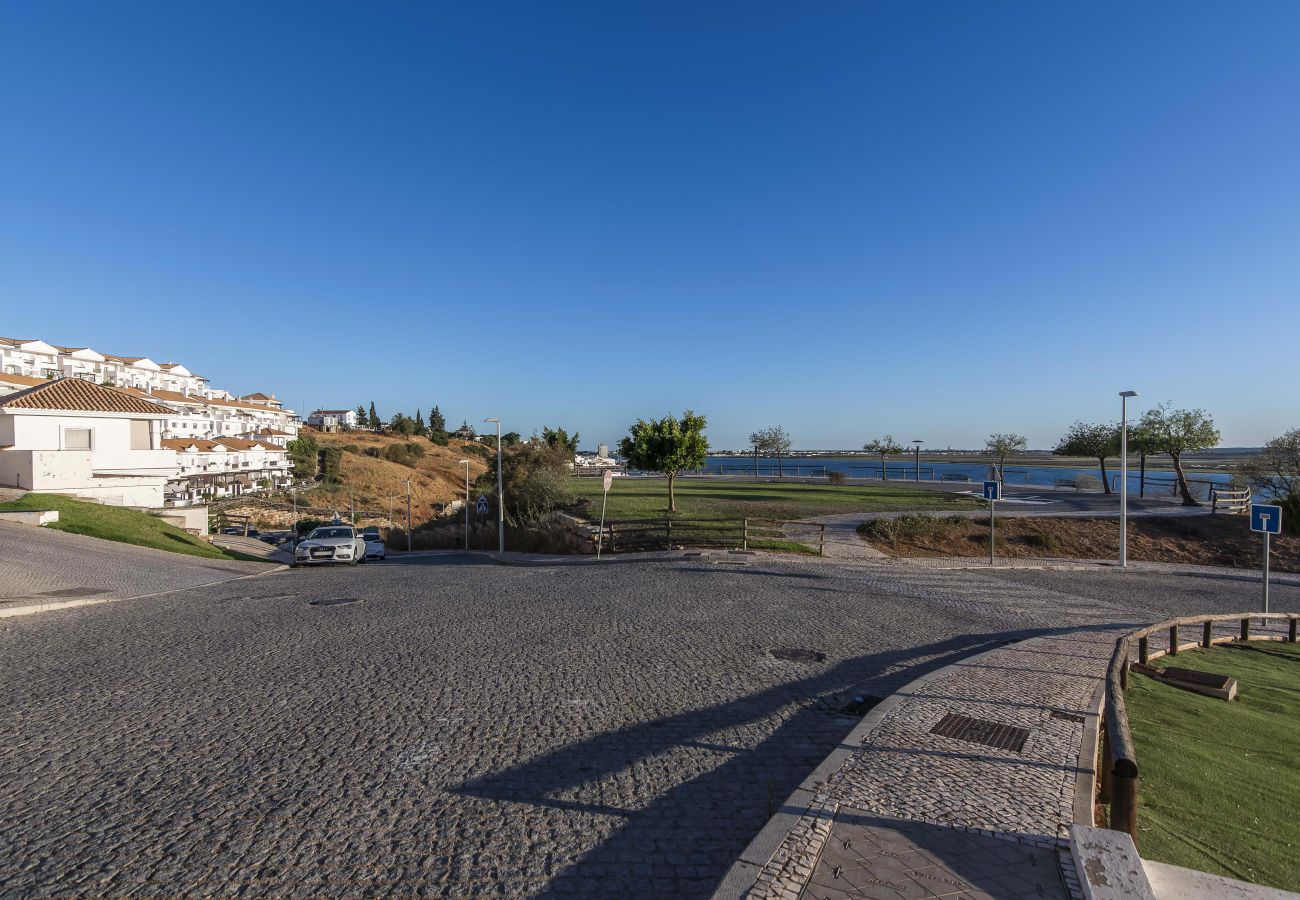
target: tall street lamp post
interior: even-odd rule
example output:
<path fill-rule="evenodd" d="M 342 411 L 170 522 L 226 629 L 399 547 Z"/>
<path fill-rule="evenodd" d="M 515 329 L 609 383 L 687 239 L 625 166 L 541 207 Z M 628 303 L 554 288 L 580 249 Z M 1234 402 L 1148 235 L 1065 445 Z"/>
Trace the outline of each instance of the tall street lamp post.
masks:
<path fill-rule="evenodd" d="M 470 546 L 470 460 L 464 459 L 459 461 L 465 468 L 465 549 L 468 553 Z"/>
<path fill-rule="evenodd" d="M 411 479 L 404 479 L 404 483 L 406 487 L 406 500 L 407 506 L 406 527 L 408 550 L 409 553 L 412 548 L 411 519 L 411 492 L 410 494 L 411 483 Z"/>
<path fill-rule="evenodd" d="M 485 418 L 484 423 L 495 423 L 497 427 L 497 470 L 498 492 L 498 522 L 499 554 L 504 554 L 504 516 L 502 470 L 502 463 L 501 422 L 500 418 Z"/>
<path fill-rule="evenodd" d="M 918 483 L 921 480 L 920 475 L 920 466 L 919 459 L 920 447 L 923 441 L 918 439 L 912 441 L 915 445 L 915 479 Z"/>
<path fill-rule="evenodd" d="M 1126 409 L 1127 399 L 1138 396 L 1137 391 L 1120 391 L 1121 403 L 1121 516 L 1119 562 L 1120 567 L 1127 567 L 1127 491 L 1128 487 L 1127 470 L 1128 455 L 1127 448 L 1127 414 Z"/>

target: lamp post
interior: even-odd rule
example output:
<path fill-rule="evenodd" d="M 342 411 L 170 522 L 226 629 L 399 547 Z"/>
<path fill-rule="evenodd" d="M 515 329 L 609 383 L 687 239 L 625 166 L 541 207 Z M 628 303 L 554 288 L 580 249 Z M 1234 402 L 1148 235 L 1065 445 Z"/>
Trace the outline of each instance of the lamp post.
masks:
<path fill-rule="evenodd" d="M 407 549 L 409 553 L 412 549 L 411 518 L 411 496 L 410 492 L 411 480 L 405 478 L 403 482 L 406 486 L 407 518 L 406 526 L 407 542 L 408 546 Z"/>
<path fill-rule="evenodd" d="M 921 480 L 920 475 L 920 468 L 919 457 L 920 447 L 923 441 L 918 439 L 911 442 L 915 444 L 915 479 L 918 483 Z"/>
<path fill-rule="evenodd" d="M 504 516 L 502 470 L 502 463 L 501 422 L 500 418 L 485 418 L 484 423 L 495 423 L 497 427 L 497 470 L 498 492 L 498 522 L 499 554 L 504 554 Z"/>
<path fill-rule="evenodd" d="M 470 460 L 464 459 L 459 461 L 465 468 L 465 550 L 468 552 L 470 548 L 470 516 L 469 512 L 470 504 Z"/>
<path fill-rule="evenodd" d="M 1127 567 L 1127 414 L 1126 409 L 1127 399 L 1138 396 L 1137 391 L 1120 391 L 1121 403 L 1121 511 L 1120 534 L 1119 563 L 1120 567 Z"/>

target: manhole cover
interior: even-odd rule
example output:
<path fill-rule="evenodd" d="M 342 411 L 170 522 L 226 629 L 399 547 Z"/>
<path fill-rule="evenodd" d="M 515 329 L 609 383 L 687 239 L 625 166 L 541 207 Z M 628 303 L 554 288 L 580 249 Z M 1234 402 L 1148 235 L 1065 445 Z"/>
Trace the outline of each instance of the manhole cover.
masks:
<path fill-rule="evenodd" d="M 333 606 L 364 602 L 363 598 L 330 598 L 326 599 L 318 599 L 308 601 L 308 605 L 315 606 Z"/>
<path fill-rule="evenodd" d="M 39 596 L 52 597 L 61 597 L 66 598 L 92 596 L 108 592 L 108 589 L 95 589 L 83 587 L 76 587 L 52 591 L 42 592 Z"/>
<path fill-rule="evenodd" d="M 825 661 L 826 655 L 818 651 L 802 648 L 781 647 L 769 650 L 770 656 L 783 661 L 801 663 L 819 663 Z"/>
<path fill-rule="evenodd" d="M 1029 730 L 1020 727 L 948 713 L 932 728 L 930 733 L 1019 753 L 1021 751 L 1029 735 Z"/>

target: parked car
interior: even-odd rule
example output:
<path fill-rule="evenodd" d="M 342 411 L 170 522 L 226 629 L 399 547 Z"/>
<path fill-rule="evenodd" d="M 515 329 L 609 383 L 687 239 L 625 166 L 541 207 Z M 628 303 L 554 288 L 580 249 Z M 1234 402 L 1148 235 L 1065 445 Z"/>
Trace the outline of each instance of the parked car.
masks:
<path fill-rule="evenodd" d="M 353 527 L 345 525 L 330 525 L 316 528 L 295 546 L 293 566 L 335 563 L 350 565 L 356 565 L 366 560 L 366 541 Z"/>
<path fill-rule="evenodd" d="M 380 534 L 377 528 L 368 528 L 363 530 L 362 535 L 365 542 L 366 552 L 366 558 L 384 560 L 386 557 L 386 544 L 384 539 Z"/>
<path fill-rule="evenodd" d="M 221 533 L 225 535 L 244 536 L 245 532 L 243 526 L 229 526 L 221 529 Z M 261 533 L 257 529 L 249 528 L 247 532 L 247 537 L 254 538 L 259 538 Z"/>

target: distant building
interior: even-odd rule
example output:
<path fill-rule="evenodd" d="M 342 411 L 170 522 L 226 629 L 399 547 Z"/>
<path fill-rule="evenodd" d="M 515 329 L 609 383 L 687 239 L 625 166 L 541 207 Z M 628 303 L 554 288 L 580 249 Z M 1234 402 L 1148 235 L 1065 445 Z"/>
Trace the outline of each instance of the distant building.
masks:
<path fill-rule="evenodd" d="M 113 505 L 151 507 L 163 507 L 167 481 L 179 472 L 176 454 L 162 446 L 164 425 L 171 411 L 132 392 L 101 386 L 80 378 L 56 378 L 0 397 L 0 483 L 7 486 L 75 496 Z"/>
<path fill-rule="evenodd" d="M 285 447 L 259 441 L 236 438 L 223 438 L 214 440 L 165 439 L 163 446 L 175 453 L 179 466 L 179 473 L 167 483 L 167 499 L 171 504 L 182 505 L 209 497 L 235 496 L 267 489 L 282 488 L 292 483 L 291 465 Z"/>
<path fill-rule="evenodd" d="M 359 421 L 355 409 L 324 410 L 319 409 L 312 412 L 307 418 L 306 423 L 325 431 L 337 431 L 340 427 L 349 428 L 357 428 Z"/>

